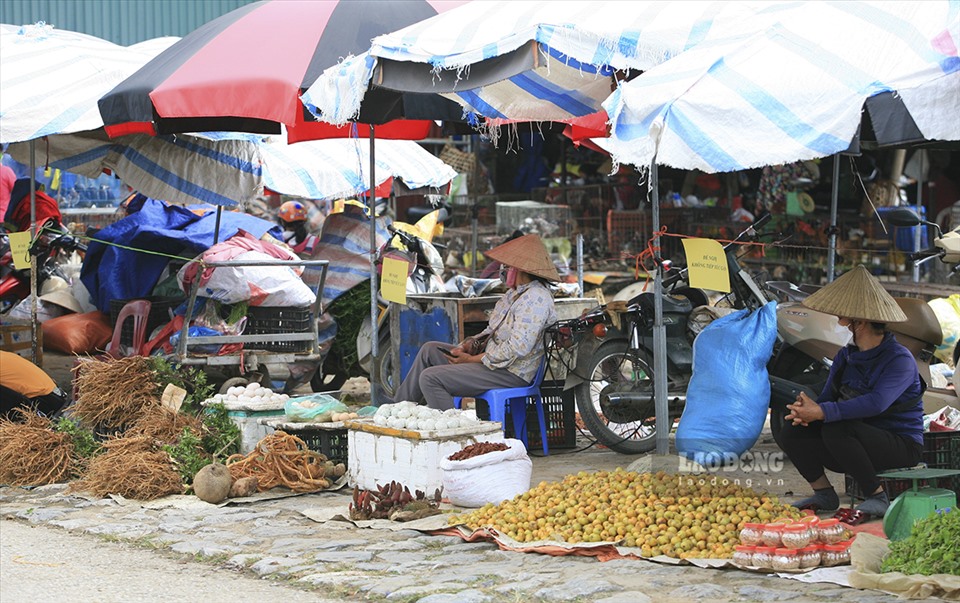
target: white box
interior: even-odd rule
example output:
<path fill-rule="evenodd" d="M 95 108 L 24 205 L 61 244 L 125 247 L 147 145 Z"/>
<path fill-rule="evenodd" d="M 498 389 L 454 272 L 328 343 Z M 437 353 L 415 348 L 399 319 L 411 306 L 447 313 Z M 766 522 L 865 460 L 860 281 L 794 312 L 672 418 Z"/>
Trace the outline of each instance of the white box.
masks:
<path fill-rule="evenodd" d="M 437 432 L 424 432 L 421 439 L 378 433 L 374 426 L 364 426 L 369 432 L 354 428 L 348 422 L 348 484 L 372 491 L 378 486 L 396 481 L 407 487 L 412 493 L 419 489 L 429 495 L 442 486 L 443 479 L 439 461 L 472 444 L 487 441 L 503 441 L 504 437 L 500 422 L 479 422 L 477 427 Z"/>
<path fill-rule="evenodd" d="M 224 403 L 229 417 L 240 429 L 241 435 L 240 452 L 245 455 L 254 450 L 259 441 L 268 435 L 274 433 L 274 428 L 259 422 L 263 418 L 281 419 L 285 418 L 284 402 L 279 402 L 273 407 L 266 407 L 262 404 L 252 405 L 245 402 L 237 403 Z M 203 401 L 202 405 L 207 406 L 209 401 Z"/>

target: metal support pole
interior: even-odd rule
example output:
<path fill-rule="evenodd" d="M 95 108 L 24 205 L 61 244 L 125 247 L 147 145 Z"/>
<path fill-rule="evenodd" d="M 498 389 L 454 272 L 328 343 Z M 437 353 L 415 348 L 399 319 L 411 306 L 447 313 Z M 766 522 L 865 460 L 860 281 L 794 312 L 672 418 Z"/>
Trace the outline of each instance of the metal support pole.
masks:
<path fill-rule="evenodd" d="M 375 150 L 375 125 L 369 124 L 369 139 L 370 185 L 368 193 L 368 205 L 370 212 L 370 245 L 371 301 L 370 309 L 371 325 L 371 368 L 370 375 L 371 397 L 371 404 L 377 404 L 380 398 L 381 390 L 381 384 L 376 370 L 379 354 L 378 307 L 378 283 L 376 265 L 377 244 L 376 237 L 376 173 Z"/>
<path fill-rule="evenodd" d="M 218 244 L 219 240 L 219 233 L 221 225 L 222 209 L 222 205 L 217 206 L 215 221 L 215 230 L 213 238 L 213 245 Z"/>
<path fill-rule="evenodd" d="M 39 357 L 37 330 L 38 332 L 37 305 L 38 269 L 36 256 L 30 253 L 30 305 L 32 342 L 31 346 L 32 360 L 36 365 Z M 31 240 L 37 236 L 36 210 L 36 160 L 35 156 L 36 146 L 35 138 L 29 141 L 30 157 L 30 226 Z"/>
<path fill-rule="evenodd" d="M 653 334 L 654 356 L 654 386 L 656 455 L 666 455 L 669 451 L 669 433 L 671 425 L 668 414 L 666 345 L 665 326 L 663 320 L 663 308 L 662 275 L 659 232 L 660 228 L 658 173 L 656 158 L 650 166 L 650 184 L 652 192 L 652 221 L 655 270 L 654 281 L 654 325 Z"/>
<path fill-rule="evenodd" d="M 826 280 L 828 284 L 834 280 L 835 268 L 835 260 L 837 239 L 836 235 L 839 189 L 840 163 L 840 155 L 836 154 L 833 158 L 833 166 L 830 221 L 831 228 L 829 237 Z"/>
<path fill-rule="evenodd" d="M 577 233 L 576 238 L 577 264 L 577 281 L 579 289 L 579 294 L 582 298 L 584 295 L 584 281 L 583 258 L 583 237 L 582 233 Z"/>
<path fill-rule="evenodd" d="M 923 192 L 923 178 L 925 171 L 925 165 L 926 152 L 922 149 L 916 152 L 923 154 L 920 157 L 920 172 L 917 181 L 917 194 L 916 213 L 922 219 L 926 219 L 923 209 L 922 190 Z M 920 251 L 921 247 L 922 230 L 923 226 L 917 226 L 913 228 L 914 238 L 914 245 L 913 247 L 915 251 Z M 913 262 L 912 273 L 912 282 L 918 283 L 920 279 L 920 266 Z M 932 219 L 936 220 L 935 215 Z"/>
<path fill-rule="evenodd" d="M 479 135 L 472 135 L 470 141 L 470 150 L 474 160 L 472 173 L 468 177 L 468 193 L 472 199 L 472 220 L 471 224 L 472 232 L 472 257 L 470 269 L 471 277 L 476 277 L 478 273 L 477 267 L 478 263 L 477 259 L 478 253 L 478 227 L 479 205 L 479 188 L 480 168 Z"/>

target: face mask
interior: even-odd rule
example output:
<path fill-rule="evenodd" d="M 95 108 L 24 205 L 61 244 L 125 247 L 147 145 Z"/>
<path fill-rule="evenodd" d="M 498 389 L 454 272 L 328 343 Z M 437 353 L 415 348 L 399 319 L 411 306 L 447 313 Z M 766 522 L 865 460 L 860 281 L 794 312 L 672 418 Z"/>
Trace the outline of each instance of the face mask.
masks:
<path fill-rule="evenodd" d="M 517 269 L 510 267 L 507 271 L 505 284 L 509 288 L 514 288 L 516 284 L 517 278 Z"/>

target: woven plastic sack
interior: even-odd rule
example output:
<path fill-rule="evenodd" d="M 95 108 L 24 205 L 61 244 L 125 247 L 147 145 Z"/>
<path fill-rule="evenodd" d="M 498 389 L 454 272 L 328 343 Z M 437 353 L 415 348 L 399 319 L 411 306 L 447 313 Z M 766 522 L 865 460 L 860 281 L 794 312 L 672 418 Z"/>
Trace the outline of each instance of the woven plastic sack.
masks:
<path fill-rule="evenodd" d="M 764 425 L 770 401 L 770 385 L 766 366 L 772 354 L 776 333 L 776 302 L 771 301 L 757 311 L 742 310 L 720 318 L 706 326 L 694 342 L 693 374 L 687 392 L 686 404 L 677 430 L 676 443 L 679 452 L 705 467 L 712 468 L 729 464 L 754 445 Z"/>
<path fill-rule="evenodd" d="M 441 459 L 440 464 L 442 475 L 443 493 L 452 504 L 462 507 L 475 508 L 480 507 L 488 503 L 497 504 L 510 499 L 529 490 L 532 471 L 532 463 L 522 442 L 516 439 L 506 439 L 502 442 L 509 446 L 508 450 L 491 452 L 462 460 Z"/>
<path fill-rule="evenodd" d="M 106 315 L 98 311 L 80 314 L 72 313 L 48 320 L 42 324 L 43 340 L 43 348 L 67 354 L 91 354 L 103 349 L 112 338 L 113 330 Z"/>

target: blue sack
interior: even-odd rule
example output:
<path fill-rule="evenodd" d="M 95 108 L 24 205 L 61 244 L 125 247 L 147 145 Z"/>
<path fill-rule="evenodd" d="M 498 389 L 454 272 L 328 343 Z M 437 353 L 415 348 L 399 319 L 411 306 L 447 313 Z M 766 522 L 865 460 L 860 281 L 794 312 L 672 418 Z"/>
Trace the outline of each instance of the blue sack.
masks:
<path fill-rule="evenodd" d="M 687 392 L 687 399 L 676 434 L 676 447 L 681 454 L 707 468 L 715 468 L 733 462 L 754 445 L 765 423 L 770 399 L 770 384 L 766 366 L 772 354 L 776 335 L 776 302 L 771 301 L 755 312 L 742 310 L 720 318 L 711 323 L 699 334 L 694 343 L 693 372 Z"/>

